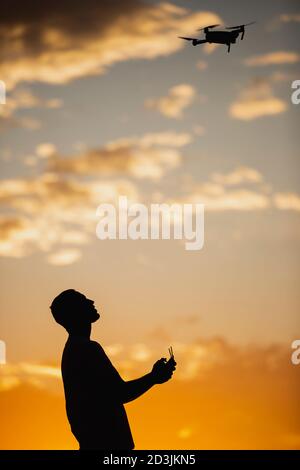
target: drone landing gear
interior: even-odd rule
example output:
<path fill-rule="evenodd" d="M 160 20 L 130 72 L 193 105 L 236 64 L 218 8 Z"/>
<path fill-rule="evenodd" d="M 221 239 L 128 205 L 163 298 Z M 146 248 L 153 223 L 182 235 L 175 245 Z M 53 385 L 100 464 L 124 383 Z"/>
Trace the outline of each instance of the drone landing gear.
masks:
<path fill-rule="evenodd" d="M 228 54 L 230 52 L 230 48 L 231 44 L 229 43 L 227 43 L 228 49 Z"/>

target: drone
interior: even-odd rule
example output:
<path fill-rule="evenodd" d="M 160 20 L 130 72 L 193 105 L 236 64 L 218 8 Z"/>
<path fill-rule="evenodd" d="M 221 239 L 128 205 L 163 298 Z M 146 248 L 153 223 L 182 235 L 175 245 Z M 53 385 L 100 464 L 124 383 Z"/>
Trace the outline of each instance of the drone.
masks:
<path fill-rule="evenodd" d="M 215 28 L 221 25 L 217 24 L 213 25 L 198 29 L 198 31 L 204 31 L 205 39 L 185 37 L 180 36 L 179 38 L 184 40 L 191 41 L 193 46 L 200 44 L 207 43 L 225 44 L 228 48 L 228 53 L 230 52 L 230 48 L 231 44 L 235 44 L 238 37 L 241 33 L 241 40 L 243 40 L 245 33 L 245 27 L 253 24 L 256 22 L 251 22 L 246 24 L 224 28 L 227 30 L 210 31 Z"/>

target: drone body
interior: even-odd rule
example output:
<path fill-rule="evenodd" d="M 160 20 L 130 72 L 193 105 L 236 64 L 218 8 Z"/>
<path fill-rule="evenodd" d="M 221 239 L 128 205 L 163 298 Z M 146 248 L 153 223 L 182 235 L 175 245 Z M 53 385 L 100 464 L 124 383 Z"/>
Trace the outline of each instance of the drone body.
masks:
<path fill-rule="evenodd" d="M 245 27 L 254 23 L 254 22 L 246 24 L 232 27 L 227 27 L 226 30 L 222 30 L 212 31 L 210 30 L 220 25 L 214 25 L 208 26 L 204 28 L 199 29 L 199 32 L 203 30 L 205 35 L 205 39 L 185 37 L 180 36 L 180 38 L 189 41 L 191 41 L 193 46 L 200 44 L 206 43 L 225 44 L 228 48 L 228 52 L 230 52 L 230 46 L 235 43 L 241 33 L 241 40 L 243 40 L 245 32 Z"/>

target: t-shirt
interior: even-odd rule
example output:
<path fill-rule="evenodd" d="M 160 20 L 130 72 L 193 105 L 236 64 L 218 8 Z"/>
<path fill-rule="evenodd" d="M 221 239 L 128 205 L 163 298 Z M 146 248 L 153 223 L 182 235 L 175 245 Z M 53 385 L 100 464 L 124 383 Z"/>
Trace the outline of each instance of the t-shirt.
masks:
<path fill-rule="evenodd" d="M 125 383 L 108 358 L 100 344 L 85 338 L 69 337 L 64 349 L 62 359 L 62 372 L 65 394 L 67 416 L 73 433 L 80 445 L 80 449 L 134 449 L 134 444 L 122 398 Z"/>

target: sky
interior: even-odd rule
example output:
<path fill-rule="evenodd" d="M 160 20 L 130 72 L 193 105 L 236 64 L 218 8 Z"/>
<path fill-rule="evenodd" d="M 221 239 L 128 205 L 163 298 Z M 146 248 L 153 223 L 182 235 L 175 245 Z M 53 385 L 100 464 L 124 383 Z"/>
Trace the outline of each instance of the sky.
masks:
<path fill-rule="evenodd" d="M 300 448 L 299 407 L 296 394 L 300 370 L 290 362 L 292 340 L 300 337 L 299 259 L 300 229 L 299 107 L 291 102 L 291 83 L 300 78 L 299 0 L 234 1 L 102 1 L 43 3 L 14 1 L 4 3 L 0 20 L 1 55 L 0 78 L 6 87 L 6 103 L 0 105 L 0 266 L 2 285 L 0 300 L 0 339 L 6 343 L 7 364 L 0 366 L 1 448 L 76 448 L 65 418 L 59 365 L 66 334 L 51 318 L 49 306 L 54 297 L 64 289 L 75 288 L 94 300 L 102 317 L 94 327 L 93 338 L 101 343 L 125 379 L 145 373 L 172 343 L 179 367 L 174 380 L 127 407 L 138 448 Z M 103 202 L 116 203 L 120 194 L 141 203 L 205 203 L 205 242 L 201 251 L 186 251 L 181 240 L 99 240 L 96 236 L 96 207 Z M 228 55 L 226 46 L 201 45 L 194 47 L 177 36 L 203 37 L 197 29 L 212 24 L 232 26 L 250 22 L 243 41 L 238 40 Z M 41 423 L 48 422 L 47 432 L 40 434 Z M 160 435 L 154 428 L 160 419 Z M 28 432 L 15 433 L 16 426 Z"/>

